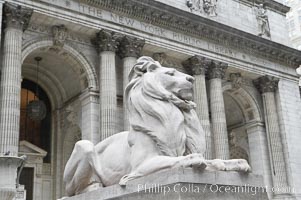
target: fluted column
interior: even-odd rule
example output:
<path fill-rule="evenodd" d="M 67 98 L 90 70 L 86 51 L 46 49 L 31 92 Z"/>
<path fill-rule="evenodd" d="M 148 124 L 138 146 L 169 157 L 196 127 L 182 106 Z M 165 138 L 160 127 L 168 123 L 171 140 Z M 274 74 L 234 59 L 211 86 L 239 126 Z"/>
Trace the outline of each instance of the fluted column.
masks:
<path fill-rule="evenodd" d="M 89 140 L 95 144 L 96 144 L 100 141 L 99 126 L 99 97 L 98 95 L 95 91 L 87 90 L 82 93 L 80 97 L 82 109 L 82 126 L 81 124 L 82 130 L 82 139 Z"/>
<path fill-rule="evenodd" d="M 116 74 L 115 53 L 118 47 L 119 42 L 118 41 L 119 36 L 115 32 L 103 30 L 97 33 L 96 41 L 97 46 L 99 51 L 100 59 L 99 79 L 100 97 L 100 118 L 101 138 L 102 140 L 116 133 L 117 131 L 117 106 L 116 83 Z"/>
<path fill-rule="evenodd" d="M 227 130 L 226 118 L 225 111 L 223 95 L 222 84 L 222 79 L 224 78 L 226 69 L 227 69 L 227 65 L 223 63 L 219 62 L 212 62 L 209 69 L 210 101 L 211 115 L 212 128 L 212 132 L 214 140 L 215 158 L 224 159 L 229 159 L 229 148 Z"/>
<path fill-rule="evenodd" d="M 270 154 L 270 159 L 272 174 L 273 184 L 274 188 L 286 188 L 288 187 L 284 157 L 280 131 L 278 115 L 275 96 L 275 92 L 278 88 L 279 79 L 273 77 L 267 76 L 263 76 L 254 81 L 255 86 L 258 88 L 262 95 L 263 101 L 265 119 L 268 145 Z M 284 192 L 279 191 L 275 191 L 275 194 L 279 194 Z"/>
<path fill-rule="evenodd" d="M 1 99 L 0 128 L 0 138 L 1 136 L 0 145 L 0 154 L 2 155 L 7 152 L 10 152 L 10 155 L 14 156 L 18 156 L 19 129 L 20 113 L 21 78 L 21 71 L 22 59 L 21 55 L 22 45 L 22 37 L 23 31 L 26 27 L 30 18 L 32 11 L 16 5 L 12 4 L 5 4 L 4 10 L 5 20 L 6 22 L 4 32 L 3 57 L 1 81 L 0 86 Z"/>
<path fill-rule="evenodd" d="M 0 86 L 0 92 L 1 96 L 0 103 L 0 195 L 1 199 L 8 200 L 13 199 L 16 192 L 16 186 L 17 170 L 24 160 L 18 157 L 19 130 L 20 116 L 21 81 L 21 71 L 22 59 L 21 55 L 23 30 L 27 27 L 32 11 L 33 10 L 12 4 L 6 3 L 4 9 L 5 25 L 4 34 L 2 70 Z"/>
<path fill-rule="evenodd" d="M 125 91 L 125 89 L 129 81 L 128 78 L 129 73 L 131 69 L 136 63 L 138 57 L 139 57 L 145 43 L 145 42 L 146 41 L 135 38 L 128 36 L 124 36 L 121 40 L 119 50 L 119 54 L 122 59 L 123 63 L 123 91 Z M 123 99 L 124 119 L 124 130 L 128 130 L 130 129 L 129 125 L 129 121 L 128 112 L 126 106 L 126 99 Z"/>
<path fill-rule="evenodd" d="M 195 79 L 194 84 L 194 101 L 197 105 L 196 110 L 198 116 L 205 133 L 206 143 L 206 148 L 205 155 L 204 155 L 206 159 L 212 159 L 212 145 L 210 125 L 208 106 L 208 102 L 206 88 L 206 79 L 205 74 L 208 67 L 208 64 L 210 64 L 209 60 L 199 56 L 194 56 L 183 62 L 183 66 L 193 75 Z"/>
<path fill-rule="evenodd" d="M 250 164 L 252 169 L 252 173 L 260 175 L 262 175 L 264 179 L 264 185 L 269 187 L 269 189 L 272 185 L 271 174 L 271 169 L 269 163 L 269 158 L 266 131 L 263 123 L 259 122 L 255 121 L 257 122 L 251 122 L 247 124 L 246 125 L 246 130 L 248 137 L 248 141 L 250 152 L 249 156 Z M 267 190 L 268 194 L 271 195 L 271 191 Z"/>

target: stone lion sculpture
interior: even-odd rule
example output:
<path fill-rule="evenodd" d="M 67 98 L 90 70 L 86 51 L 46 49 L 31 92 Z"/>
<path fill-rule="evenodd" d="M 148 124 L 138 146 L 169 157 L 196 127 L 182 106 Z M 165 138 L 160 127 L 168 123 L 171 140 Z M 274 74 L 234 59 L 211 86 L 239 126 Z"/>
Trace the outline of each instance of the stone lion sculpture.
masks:
<path fill-rule="evenodd" d="M 66 192 L 68 196 L 71 196 L 93 190 L 99 187 L 109 186 L 115 184 L 125 185 L 130 180 L 134 179 L 165 169 L 180 167 L 193 167 L 202 170 L 230 170 L 247 171 L 251 169 L 244 159 L 226 160 L 205 160 L 203 156 L 205 149 L 205 135 L 194 109 L 196 105 L 192 102 L 193 96 L 193 77 L 171 68 L 162 67 L 160 64 L 149 57 L 140 57 L 132 69 L 129 76 L 130 82 L 127 86 L 125 92 L 125 98 L 129 115 L 129 120 L 131 127 L 130 131 L 118 133 L 102 141 L 95 145 L 89 141 L 83 140 L 76 143 L 73 151 L 66 165 L 63 178 L 66 185 Z"/>

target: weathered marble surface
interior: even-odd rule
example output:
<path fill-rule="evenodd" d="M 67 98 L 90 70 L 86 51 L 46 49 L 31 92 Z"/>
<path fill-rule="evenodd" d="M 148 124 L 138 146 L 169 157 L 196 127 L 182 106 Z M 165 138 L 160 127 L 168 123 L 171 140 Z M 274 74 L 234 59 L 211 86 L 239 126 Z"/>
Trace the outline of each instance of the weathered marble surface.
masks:
<path fill-rule="evenodd" d="M 144 199 L 160 200 L 165 199 L 169 200 L 182 199 L 188 200 L 203 199 L 221 199 L 225 200 L 246 199 L 261 199 L 263 200 L 268 199 L 265 190 L 261 188 L 264 188 L 262 177 L 257 175 L 245 173 L 231 172 L 224 172 L 220 171 L 212 172 L 205 171 L 201 173 L 199 171 L 189 168 L 179 168 L 177 169 L 167 170 L 155 173 L 129 182 L 126 187 L 115 185 L 103 188 L 90 192 L 64 199 L 67 200 L 94 200 L 115 199 L 121 200 Z"/>

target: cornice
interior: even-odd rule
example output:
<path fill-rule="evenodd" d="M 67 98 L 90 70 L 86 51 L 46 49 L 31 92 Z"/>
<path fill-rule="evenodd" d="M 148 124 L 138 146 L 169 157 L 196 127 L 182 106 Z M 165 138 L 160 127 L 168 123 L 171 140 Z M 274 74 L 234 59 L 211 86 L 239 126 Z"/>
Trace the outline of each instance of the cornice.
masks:
<path fill-rule="evenodd" d="M 205 39 L 217 44 L 221 44 L 227 46 L 232 47 L 243 52 L 249 53 L 254 55 L 271 61 L 281 63 L 296 69 L 301 63 L 301 52 L 286 46 L 237 29 L 214 21 L 204 17 L 200 16 L 181 10 L 160 2 L 145 0 L 79 0 L 79 1 L 93 6 L 98 7 L 133 18 L 155 25 L 180 32 L 199 38 Z M 270 0 L 269 2 L 274 2 L 275 6 L 276 4 L 274 1 Z"/>
<path fill-rule="evenodd" d="M 291 8 L 278 2 L 273 0 L 237 0 L 237 1 L 246 3 L 250 5 L 259 4 L 260 4 L 264 3 L 265 7 L 275 11 L 284 15 L 288 12 L 289 12 L 290 9 Z"/>

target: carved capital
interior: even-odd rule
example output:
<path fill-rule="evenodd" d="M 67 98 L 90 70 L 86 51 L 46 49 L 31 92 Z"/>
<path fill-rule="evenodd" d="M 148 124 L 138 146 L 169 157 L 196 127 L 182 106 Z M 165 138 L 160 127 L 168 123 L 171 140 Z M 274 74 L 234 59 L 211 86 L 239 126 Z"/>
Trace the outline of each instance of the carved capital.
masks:
<path fill-rule="evenodd" d="M 97 50 L 100 52 L 105 51 L 109 51 L 116 52 L 118 49 L 119 44 L 122 37 L 121 35 L 116 33 L 112 31 L 106 30 L 101 30 L 96 34 L 96 38 L 92 41 L 97 47 Z"/>
<path fill-rule="evenodd" d="M 165 53 L 161 52 L 163 53 L 154 53 L 153 55 L 153 59 L 157 61 L 162 65 L 166 60 L 166 56 L 167 57 Z"/>
<path fill-rule="evenodd" d="M 225 77 L 225 73 L 228 66 L 226 63 L 219 62 L 217 61 L 213 61 L 211 65 L 210 64 L 209 75 L 209 79 L 220 78 L 218 79 L 223 79 Z"/>
<path fill-rule="evenodd" d="M 211 63 L 211 60 L 208 59 L 204 57 L 198 56 L 195 56 L 191 57 L 182 63 L 184 67 L 185 67 L 187 71 L 194 75 L 205 75 L 206 71 L 207 71 L 208 67 Z"/>
<path fill-rule="evenodd" d="M 29 21 L 33 11 L 32 9 L 22 7 L 19 5 L 12 4 L 10 3 L 6 3 L 4 7 L 4 20 L 6 28 L 11 27 L 22 30 L 24 31 L 27 27 L 29 23 Z"/>
<path fill-rule="evenodd" d="M 128 36 L 124 36 L 120 41 L 119 52 L 118 52 L 121 58 L 129 57 L 133 57 L 138 58 L 141 54 L 141 52 L 145 43 L 145 40 L 140 39 L 133 37 Z"/>
<path fill-rule="evenodd" d="M 260 92 L 261 93 L 271 92 L 275 92 L 278 87 L 278 85 L 279 79 L 275 77 L 269 76 L 266 75 L 266 76 L 259 77 L 259 78 L 253 81 L 253 82 L 256 87 Z"/>
<path fill-rule="evenodd" d="M 63 25 L 56 25 L 58 26 L 54 26 L 52 27 L 53 39 L 53 44 L 54 46 L 63 47 L 63 46 L 68 35 L 68 31 L 66 27 Z"/>
<path fill-rule="evenodd" d="M 232 84 L 233 89 L 239 89 L 241 87 L 242 83 L 242 78 L 241 73 L 231 73 L 230 76 L 230 80 Z"/>

